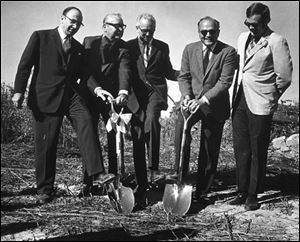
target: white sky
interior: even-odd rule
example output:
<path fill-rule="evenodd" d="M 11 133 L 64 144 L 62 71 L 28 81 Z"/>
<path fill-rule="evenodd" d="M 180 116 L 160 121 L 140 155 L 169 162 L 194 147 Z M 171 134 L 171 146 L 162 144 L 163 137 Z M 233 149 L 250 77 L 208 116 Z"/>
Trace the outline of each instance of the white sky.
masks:
<path fill-rule="evenodd" d="M 13 85 L 18 63 L 31 34 L 35 30 L 55 28 L 59 24 L 59 20 L 63 9 L 69 6 L 75 6 L 81 9 L 83 13 L 83 22 L 85 26 L 79 30 L 75 37 L 81 43 L 85 36 L 102 34 L 102 21 L 104 16 L 108 13 L 117 12 L 121 13 L 127 27 L 124 34 L 123 39 L 128 40 L 136 37 L 135 21 L 138 14 L 145 12 L 153 14 L 157 21 L 157 27 L 154 37 L 163 41 L 169 44 L 171 61 L 175 69 L 180 69 L 181 56 L 184 48 L 188 43 L 194 42 L 199 40 L 197 29 L 197 23 L 200 18 L 208 15 L 219 20 L 221 29 L 219 40 L 227 43 L 236 48 L 236 42 L 240 33 L 248 30 L 243 23 L 245 19 L 245 10 L 253 1 L 152 1 L 59 1 L 1 1 L 1 83 L 4 82 Z M 271 21 L 269 25 L 271 29 L 287 38 L 289 45 L 294 66 L 293 81 L 291 86 L 281 98 L 299 101 L 299 1 L 260 1 L 269 6 L 271 14 Z M 168 81 L 169 93 L 177 102 L 180 96 L 177 83 Z"/>

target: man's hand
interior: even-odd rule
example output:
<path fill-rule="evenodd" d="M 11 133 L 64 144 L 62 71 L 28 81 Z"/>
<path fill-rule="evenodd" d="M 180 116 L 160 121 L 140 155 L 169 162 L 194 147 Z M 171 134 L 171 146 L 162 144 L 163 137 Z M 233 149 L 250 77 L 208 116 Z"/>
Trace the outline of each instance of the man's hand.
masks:
<path fill-rule="evenodd" d="M 191 99 L 189 95 L 186 95 L 183 100 L 182 103 L 183 108 L 187 108 L 188 106 L 188 104 Z"/>
<path fill-rule="evenodd" d="M 188 109 L 191 113 L 195 113 L 202 105 L 206 104 L 205 99 L 203 98 L 199 99 L 193 99 L 189 101 L 187 105 Z"/>
<path fill-rule="evenodd" d="M 112 101 L 114 99 L 112 95 L 113 94 L 111 94 L 107 91 L 101 88 L 102 87 L 96 87 L 94 91 L 97 97 L 99 97 L 104 101 L 106 101 L 108 97 L 111 98 Z"/>
<path fill-rule="evenodd" d="M 126 106 L 128 101 L 128 96 L 125 94 L 119 94 L 115 100 L 116 104 L 120 106 Z"/>
<path fill-rule="evenodd" d="M 24 94 L 20 93 L 15 93 L 12 98 L 12 99 L 14 106 L 20 109 L 22 108 L 22 104 L 24 100 Z"/>

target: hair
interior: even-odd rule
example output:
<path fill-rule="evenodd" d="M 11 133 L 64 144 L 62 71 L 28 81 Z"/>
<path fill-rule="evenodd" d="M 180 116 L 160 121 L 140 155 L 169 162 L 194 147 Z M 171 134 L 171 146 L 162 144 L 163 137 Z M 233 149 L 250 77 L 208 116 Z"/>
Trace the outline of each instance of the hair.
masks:
<path fill-rule="evenodd" d="M 136 20 L 136 27 L 139 27 L 140 25 L 140 21 L 141 19 L 145 19 L 150 21 L 154 24 L 154 28 L 156 28 L 156 21 L 153 15 L 148 13 L 143 13 L 139 15 L 138 16 Z"/>
<path fill-rule="evenodd" d="M 254 3 L 249 6 L 246 11 L 246 17 L 248 18 L 256 14 L 259 15 L 261 15 L 263 24 L 264 23 L 267 24 L 270 22 L 271 19 L 270 16 L 270 12 L 269 7 L 263 4 L 258 2 L 259 3 Z"/>
<path fill-rule="evenodd" d="M 62 15 L 64 15 L 64 16 L 70 11 L 73 9 L 77 10 L 80 14 L 82 17 L 82 13 L 80 9 L 76 7 L 72 6 L 70 7 L 68 7 L 64 9 Z"/>
<path fill-rule="evenodd" d="M 199 27 L 200 23 L 205 20 L 213 21 L 217 27 L 219 29 L 220 29 L 220 25 L 219 21 L 209 16 L 207 16 L 202 18 L 198 21 L 197 25 L 199 29 Z"/>
<path fill-rule="evenodd" d="M 116 16 L 116 17 L 121 19 L 123 21 L 122 17 L 120 13 L 112 13 L 108 14 L 104 17 L 103 22 L 103 26 L 105 24 L 108 17 L 112 16 Z"/>

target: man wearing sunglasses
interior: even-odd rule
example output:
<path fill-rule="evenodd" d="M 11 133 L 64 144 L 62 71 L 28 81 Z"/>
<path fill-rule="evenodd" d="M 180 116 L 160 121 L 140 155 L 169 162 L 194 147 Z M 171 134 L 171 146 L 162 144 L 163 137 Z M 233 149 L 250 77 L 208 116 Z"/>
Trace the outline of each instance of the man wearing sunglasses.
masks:
<path fill-rule="evenodd" d="M 260 206 L 257 198 L 257 194 L 264 191 L 264 183 L 272 118 L 273 114 L 277 108 L 279 99 L 284 92 L 290 85 L 292 76 L 292 62 L 288 45 L 286 39 L 272 31 L 268 26 L 270 19 L 270 12 L 268 7 L 261 3 L 254 3 L 246 9 L 246 19 L 244 23 L 247 27 L 249 31 L 241 34 L 238 39 L 238 53 L 240 57 L 239 64 L 239 74 L 234 84 L 233 95 L 233 103 L 232 120 L 234 149 L 237 168 L 236 172 L 237 176 L 238 196 L 228 203 L 235 205 L 245 204 L 245 210 L 257 210 Z"/>
<path fill-rule="evenodd" d="M 129 52 L 126 46 L 126 42 L 121 39 L 126 27 L 120 14 L 118 13 L 111 13 L 113 14 L 108 14 L 104 17 L 102 27 L 103 31 L 103 35 L 85 37 L 83 42 L 86 52 L 88 66 L 86 73 L 86 79 L 82 82 L 82 86 L 85 91 L 85 95 L 88 101 L 90 109 L 94 119 L 95 132 L 98 134 L 98 124 L 101 113 L 105 125 L 110 117 L 110 106 L 107 101 L 108 97 L 114 98 L 117 106 L 126 106 L 128 97 L 129 83 L 131 75 Z M 115 131 L 107 132 L 109 169 L 109 173 L 117 174 L 117 163 L 116 148 Z M 87 187 L 85 190 L 84 195 L 89 193 L 91 187 Z"/>
<path fill-rule="evenodd" d="M 136 110 L 132 118 L 132 126 L 133 150 L 135 169 L 139 187 L 136 193 L 137 208 L 143 208 L 145 205 L 145 196 L 148 185 L 145 144 L 147 146 L 148 164 L 150 171 L 150 181 L 154 182 L 163 177 L 163 174 L 160 174 L 159 169 L 160 131 L 161 127 L 159 121 L 161 110 L 167 110 L 167 85 L 166 78 L 170 80 L 176 80 L 178 72 L 173 69 L 170 61 L 169 52 L 169 46 L 165 43 L 159 40 L 153 38 L 156 27 L 156 20 L 151 14 L 145 13 L 138 15 L 136 23 L 136 28 L 138 33 L 138 37 L 129 41 L 128 44 L 132 61 L 133 79 L 132 84 L 134 93 L 138 101 L 135 105 L 129 102 L 132 111 Z"/>
<path fill-rule="evenodd" d="M 200 41 L 195 42 L 188 45 L 184 49 L 182 57 L 180 74 L 178 78 L 179 86 L 182 97 L 181 101 L 186 112 L 194 113 L 188 123 L 188 130 L 201 119 L 201 128 L 200 149 L 198 159 L 198 171 L 196 185 L 196 192 L 194 195 L 194 201 L 206 204 L 211 203 L 206 196 L 212 183 L 217 167 L 218 158 L 224 123 L 230 116 L 229 88 L 232 82 L 237 61 L 237 56 L 234 48 L 218 40 L 220 29 L 219 22 L 215 19 L 208 16 L 201 19 L 197 24 Z M 176 163 L 175 168 L 177 171 L 180 158 L 181 143 L 184 121 L 182 114 L 180 112 L 176 123 L 175 141 Z M 190 154 L 190 146 L 192 138 L 189 131 L 186 136 L 186 140 L 183 151 L 184 156 L 183 165 L 183 180 L 189 180 L 187 175 L 188 171 Z"/>
<path fill-rule="evenodd" d="M 15 93 L 12 99 L 14 103 L 18 108 L 22 107 L 27 84 L 33 67 L 33 72 L 30 84 L 28 98 L 28 106 L 32 110 L 33 118 L 33 124 L 35 135 L 35 156 L 37 191 L 38 195 L 37 200 L 38 203 L 46 203 L 51 201 L 54 197 L 54 179 L 55 181 L 57 146 L 59 137 L 59 133 L 64 116 L 68 118 L 77 133 L 78 143 L 86 172 L 89 177 L 93 177 L 95 181 L 103 183 L 108 177 L 105 172 L 102 158 L 98 148 L 97 142 L 98 138 L 95 134 L 93 127 L 92 118 L 87 107 L 86 102 L 82 99 L 77 80 L 82 77 L 83 72 L 82 67 L 84 63 L 83 55 L 84 51 L 83 46 L 77 41 L 73 37 L 82 25 L 82 12 L 77 7 L 68 7 L 62 13 L 59 27 L 54 29 L 35 31 L 32 35 L 24 51 L 19 64 L 15 80 Z"/>

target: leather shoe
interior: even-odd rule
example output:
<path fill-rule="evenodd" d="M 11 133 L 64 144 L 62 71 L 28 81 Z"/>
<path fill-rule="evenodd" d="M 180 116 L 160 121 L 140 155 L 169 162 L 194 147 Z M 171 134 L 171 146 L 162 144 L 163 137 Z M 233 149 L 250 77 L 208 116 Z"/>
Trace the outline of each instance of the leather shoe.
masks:
<path fill-rule="evenodd" d="M 135 199 L 135 206 L 133 210 L 134 212 L 137 211 L 142 210 L 146 208 L 148 204 L 147 196 L 147 192 L 149 188 L 148 186 L 143 186 L 145 187 L 138 187 L 138 188 L 134 195 Z"/>
<path fill-rule="evenodd" d="M 241 205 L 245 203 L 246 202 L 247 194 L 245 193 L 239 193 L 235 198 L 228 202 L 229 205 Z"/>
<path fill-rule="evenodd" d="M 36 199 L 37 204 L 43 204 L 51 202 L 54 198 L 54 193 L 51 193 L 47 194 L 39 194 L 37 197 L 37 201 Z"/>
<path fill-rule="evenodd" d="M 177 180 L 178 176 L 177 172 L 173 172 L 175 173 L 172 173 L 166 176 L 166 180 Z"/>
<path fill-rule="evenodd" d="M 203 195 L 199 197 L 194 197 L 192 200 L 193 203 L 196 203 L 206 206 L 214 204 L 214 201 L 213 201 L 206 196 Z"/>
<path fill-rule="evenodd" d="M 260 204 L 258 202 L 257 195 L 248 195 L 245 203 L 245 210 L 250 211 L 256 210 L 260 208 Z"/>
<path fill-rule="evenodd" d="M 93 186 L 103 186 L 103 185 L 111 182 L 117 177 L 114 174 L 110 173 L 107 174 L 103 173 L 98 175 L 97 176 L 93 181 Z"/>

